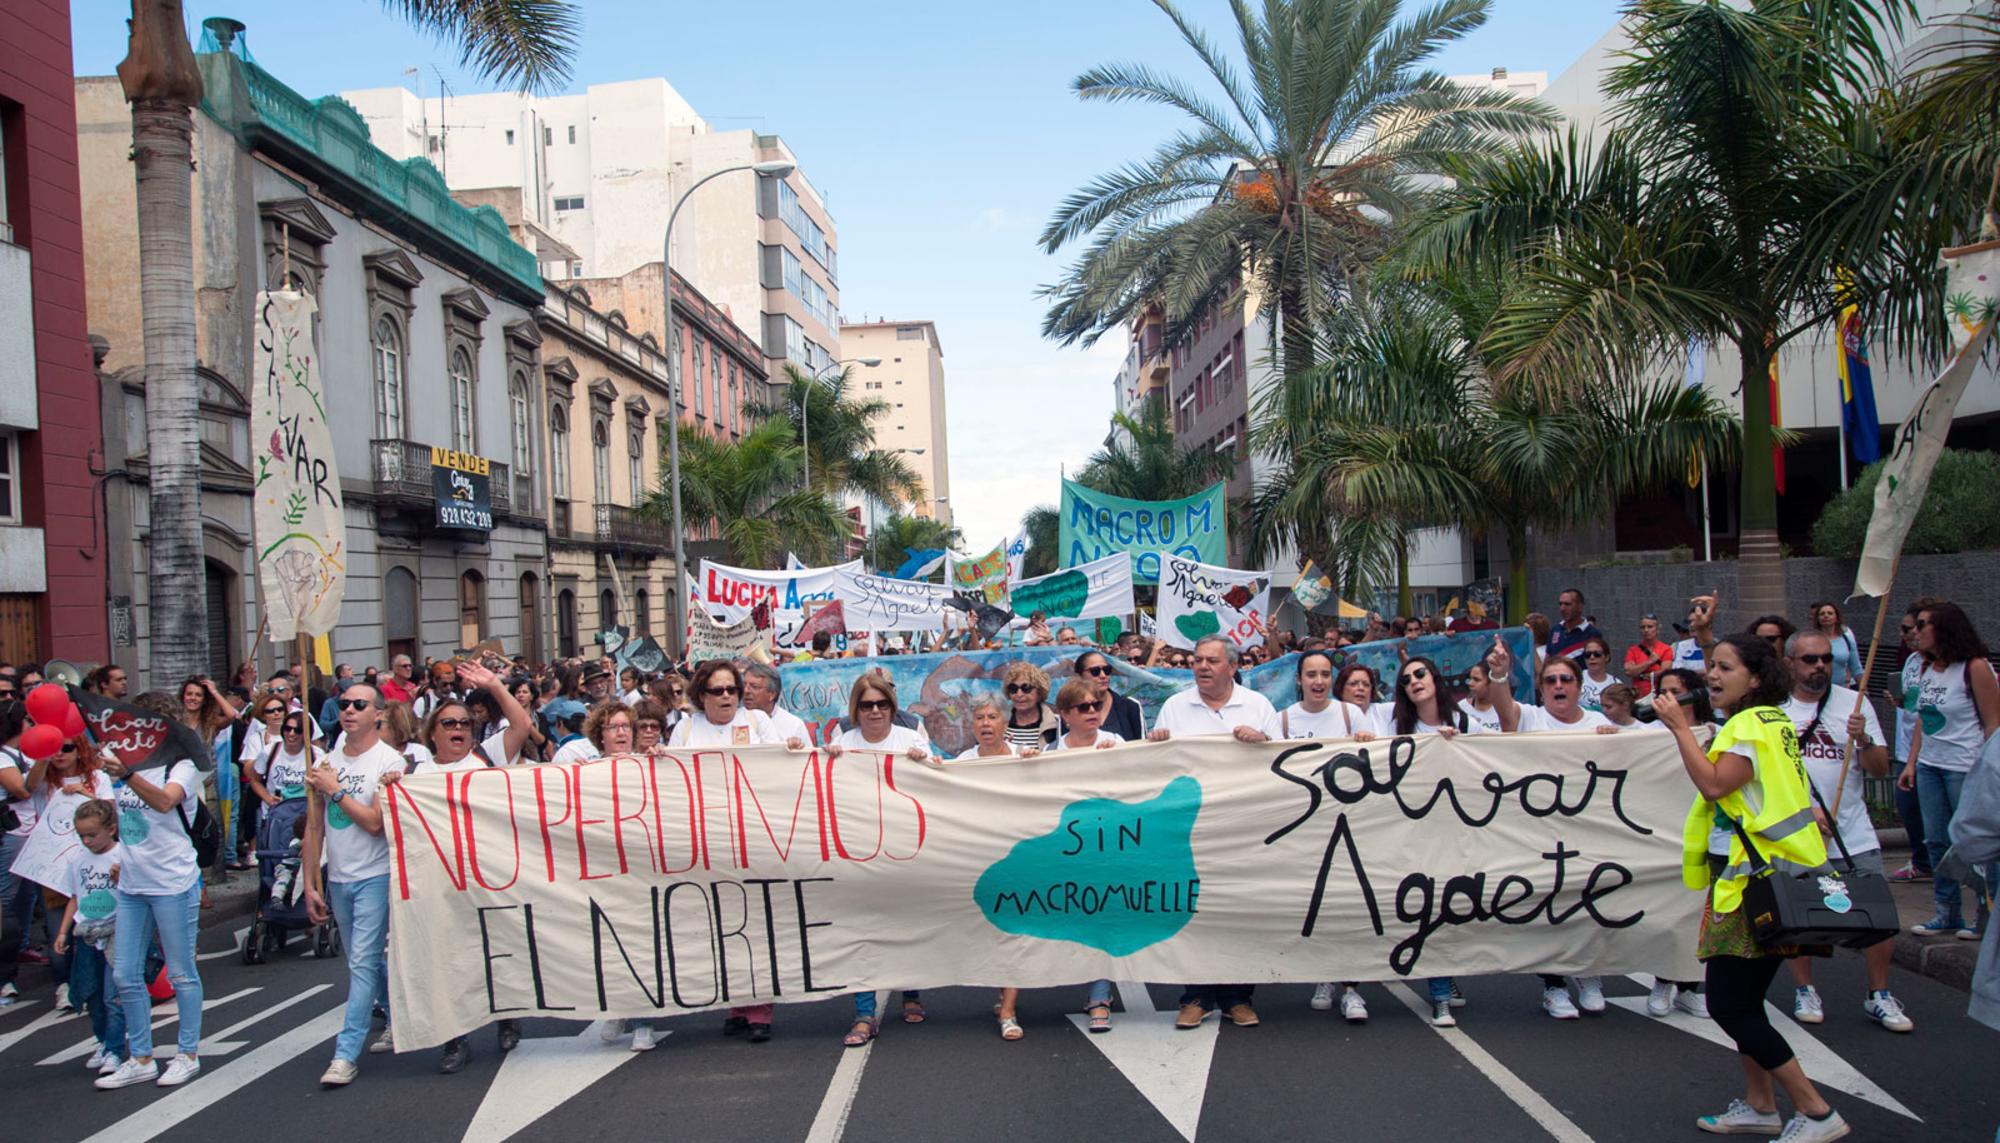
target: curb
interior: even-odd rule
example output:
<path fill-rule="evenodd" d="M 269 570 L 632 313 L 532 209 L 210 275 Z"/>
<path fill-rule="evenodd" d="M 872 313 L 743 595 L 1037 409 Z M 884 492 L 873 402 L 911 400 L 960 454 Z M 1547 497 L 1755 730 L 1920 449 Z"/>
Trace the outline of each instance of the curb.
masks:
<path fill-rule="evenodd" d="M 258 887 L 258 875 L 254 872 L 233 871 L 229 881 L 209 884 L 209 894 L 212 908 L 201 910 L 198 928 L 204 931 L 251 916 L 256 910 Z"/>
<path fill-rule="evenodd" d="M 1945 937 L 1922 938 L 1904 931 L 1895 938 L 1893 963 L 1938 982 L 1970 993 L 1980 943 Z"/>

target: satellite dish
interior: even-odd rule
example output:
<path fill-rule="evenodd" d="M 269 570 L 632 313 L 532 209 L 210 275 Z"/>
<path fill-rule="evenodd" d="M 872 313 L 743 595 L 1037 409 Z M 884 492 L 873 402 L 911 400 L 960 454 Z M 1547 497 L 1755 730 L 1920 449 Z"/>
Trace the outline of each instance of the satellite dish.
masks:
<path fill-rule="evenodd" d="M 42 665 L 45 678 L 73 686 L 81 686 L 86 676 L 97 666 L 93 663 L 78 664 L 64 659 L 49 659 Z"/>

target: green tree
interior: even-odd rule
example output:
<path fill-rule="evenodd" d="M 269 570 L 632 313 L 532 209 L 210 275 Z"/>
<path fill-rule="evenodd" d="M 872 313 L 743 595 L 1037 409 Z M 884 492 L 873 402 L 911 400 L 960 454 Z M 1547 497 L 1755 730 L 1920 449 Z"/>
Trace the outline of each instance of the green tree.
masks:
<path fill-rule="evenodd" d="M 1138 500 L 1172 500 L 1192 495 L 1219 481 L 1227 480 L 1237 467 L 1238 455 L 1197 445 L 1184 445 L 1177 439 L 1164 401 L 1147 401 L 1138 420 L 1120 412 L 1112 416 L 1113 439 L 1089 457 L 1074 478 L 1077 483 L 1107 494 Z"/>
<path fill-rule="evenodd" d="M 878 522 L 868 536 L 862 555 L 867 566 L 883 574 L 893 574 L 915 551 L 938 550 L 955 550 L 963 544 L 963 538 L 959 529 L 936 519 L 893 513 Z"/>
<path fill-rule="evenodd" d="M 1156 301 L 1164 306 L 1169 346 L 1184 342 L 1203 315 L 1248 279 L 1272 300 L 1288 363 L 1304 363 L 1319 295 L 1377 257 L 1387 243 L 1392 222 L 1409 214 L 1425 181 L 1453 158 L 1493 149 L 1503 134 L 1544 128 L 1552 117 L 1541 104 L 1488 89 L 1457 87 L 1423 65 L 1437 50 L 1484 24 L 1489 0 L 1440 0 L 1399 21 L 1400 0 L 1267 0 L 1260 6 L 1234 3 L 1234 53 L 1226 53 L 1169 0 L 1154 0 L 1200 62 L 1203 81 L 1221 94 L 1220 103 L 1188 82 L 1143 63 L 1103 65 L 1078 76 L 1072 87 L 1082 100 L 1147 103 L 1183 113 L 1191 123 L 1148 157 L 1103 174 L 1066 198 L 1047 225 L 1040 242 L 1049 254 L 1089 237 L 1088 247 L 1045 296 L 1051 299 L 1042 333 L 1063 343 L 1090 343 Z"/>
<path fill-rule="evenodd" d="M 820 380 L 788 363 L 782 398 L 776 402 L 756 402 L 745 407 L 750 416 L 779 421 L 791 427 L 794 441 L 804 437 L 809 462 L 809 478 L 813 488 L 837 498 L 850 495 L 869 498 L 894 509 L 906 505 L 925 494 L 923 480 L 898 451 L 875 448 L 874 424 L 891 410 L 892 404 L 884 399 L 850 397 L 851 370 Z"/>
<path fill-rule="evenodd" d="M 803 489 L 804 452 L 793 438 L 793 427 L 777 419 L 758 422 L 740 441 L 723 440 L 696 432 L 681 435 L 681 482 L 684 517 L 688 522 L 715 521 L 732 565 L 761 568 L 778 568 L 787 549 L 816 566 L 839 561 L 850 533 L 849 518 L 839 503 L 822 491 Z M 666 461 L 662 460 L 661 485 L 648 494 L 638 510 L 654 519 L 671 525 L 672 509 Z"/>
<path fill-rule="evenodd" d="M 1607 373 L 1627 377 L 1678 358 L 1693 339 L 1729 344 L 1735 353 L 1744 412 L 1740 431 L 1743 611 L 1785 613 L 1772 458 L 1774 439 L 1767 373 L 1774 351 L 1855 300 L 1868 306 L 1907 350 L 1941 328 L 1936 253 L 1973 214 L 1940 198 L 1955 183 L 1915 177 L 1910 140 L 1887 132 L 1875 95 L 1890 77 L 1881 29 L 1899 27 L 1911 9 L 1901 0 L 1748 0 L 1636 0 L 1625 12 L 1633 46 L 1604 82 L 1613 124 L 1590 146 L 1572 136 L 1501 158 L 1481 157 L 1455 164 L 1440 208 L 1417 228 L 1407 256 L 1432 272 L 1467 274 L 1498 292 L 1499 304 L 1477 338 L 1497 382 L 1550 392 L 1587 388 Z"/>
<path fill-rule="evenodd" d="M 181 0 L 132 0 L 127 56 L 116 69 L 132 111 L 149 470 L 149 676 L 155 684 L 203 672 L 209 663 L 203 567 L 192 207 L 192 109 L 202 98 L 203 84 L 189 43 Z M 551 89 L 566 79 L 575 44 L 576 9 L 564 0 L 386 0 L 384 5 L 438 38 L 459 45 L 463 62 L 488 78 L 530 89 Z"/>
<path fill-rule="evenodd" d="M 1941 453 L 1921 507 L 1902 547 L 1903 553 L 1922 554 L 2000 549 L 2000 453 L 1947 449 Z M 1828 503 L 1811 530 L 1813 548 L 1820 556 L 1859 558 L 1872 512 L 1876 487 L 1885 461 L 1865 467 L 1853 484 Z"/>
<path fill-rule="evenodd" d="M 1022 562 L 1022 578 L 1031 578 L 1052 573 L 1060 566 L 1059 538 L 1060 518 L 1056 506 L 1044 504 L 1030 509 L 1022 518 L 1022 526 L 1028 536 L 1028 546 Z"/>

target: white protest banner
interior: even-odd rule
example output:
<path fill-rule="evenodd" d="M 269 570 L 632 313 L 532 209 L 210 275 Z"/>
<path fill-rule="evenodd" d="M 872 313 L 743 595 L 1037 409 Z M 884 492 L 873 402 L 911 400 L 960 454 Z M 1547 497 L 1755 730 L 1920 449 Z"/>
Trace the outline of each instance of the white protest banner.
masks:
<path fill-rule="evenodd" d="M 1016 582 L 1010 592 L 1011 608 L 1019 618 L 1041 611 L 1052 623 L 1062 619 L 1085 620 L 1129 615 L 1134 609 L 1132 559 L 1115 554 L 1079 566 Z"/>
<path fill-rule="evenodd" d="M 1270 577 L 1268 572 L 1245 572 L 1205 564 L 1163 551 L 1160 555 L 1160 575 L 1157 627 L 1160 637 L 1173 646 L 1192 648 L 1199 639 L 1220 634 L 1239 648 L 1263 643 L 1269 613 Z"/>
<path fill-rule="evenodd" d="M 283 291 L 257 294 L 249 432 L 255 456 L 253 514 L 261 599 L 272 641 L 288 642 L 300 634 L 324 635 L 337 624 L 344 596 L 345 526 L 340 485 L 312 333 L 315 299 L 301 292 Z"/>
<path fill-rule="evenodd" d="M 1889 591 L 1897 558 L 1926 496 L 1931 477 L 1943 449 L 1959 401 L 1995 327 L 1996 307 L 2000 305 L 2000 239 L 1966 248 L 1947 257 L 1946 295 L 1954 352 L 1945 367 L 1919 397 L 1895 435 L 1893 449 L 1878 476 L 1873 507 L 1857 571 L 1854 594 L 1881 597 Z"/>
<path fill-rule="evenodd" d="M 896 755 L 747 748 L 626 755 L 567 766 L 502 767 L 413 775 L 386 788 L 386 831 L 392 845 L 389 977 L 398 1051 L 426 1048 L 501 1017 L 648 1017 L 767 1001 L 792 1003 L 887 987 L 1056 986 L 1091 980 L 1293 982 L 1515 973 L 1699 975 L 1694 950 L 1704 896 L 1681 883 L 1681 826 L 1693 794 L 1664 734 L 1526 734 L 1244 744 L 1228 738 L 1191 738 L 1034 758 L 924 765 Z"/>
<path fill-rule="evenodd" d="M 867 573 L 857 566 L 839 568 L 835 580 L 835 596 L 843 604 L 846 629 L 851 632 L 940 631 L 943 626 L 946 601 L 954 594 L 949 586 Z"/>
<path fill-rule="evenodd" d="M 691 610 L 689 620 L 688 661 L 698 663 L 711 659 L 745 657 L 763 650 L 765 640 L 755 614 L 747 613 L 740 619 L 726 625 L 718 624 L 707 616 L 701 608 Z M 762 656 L 768 661 L 768 652 Z"/>
<path fill-rule="evenodd" d="M 775 570 L 736 568 L 703 559 L 695 595 L 698 602 L 705 610 L 729 624 L 748 616 L 755 605 L 768 602 L 775 611 L 805 610 L 805 604 L 835 599 L 834 587 L 836 576 L 843 571 L 862 571 L 862 562 L 857 559 L 844 564 L 814 569 Z"/>
<path fill-rule="evenodd" d="M 822 631 L 828 632 L 832 640 L 830 650 L 837 654 L 846 652 L 848 644 L 842 605 L 837 601 L 817 606 L 812 612 L 780 610 L 773 612 L 773 624 L 770 632 L 773 649 L 788 656 L 799 651 L 810 651 L 814 636 Z"/>
<path fill-rule="evenodd" d="M 81 844 L 74 835 L 73 824 L 63 829 L 52 828 L 44 819 L 38 821 L 23 844 L 9 870 L 13 876 L 32 882 L 67 896 L 75 896 L 73 856 Z"/>

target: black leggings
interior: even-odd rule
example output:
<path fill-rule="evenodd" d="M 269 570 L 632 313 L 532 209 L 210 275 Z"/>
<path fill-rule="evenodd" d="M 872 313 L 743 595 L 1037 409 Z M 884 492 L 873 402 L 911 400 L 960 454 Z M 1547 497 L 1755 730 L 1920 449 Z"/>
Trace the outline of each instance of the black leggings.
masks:
<path fill-rule="evenodd" d="M 1708 1007 L 1711 1018 L 1734 1040 L 1741 1054 L 1749 1057 L 1767 1071 L 1774 1071 L 1795 1059 L 1793 1051 L 1770 1023 L 1766 1010 L 1766 995 L 1782 963 L 1782 957 L 1745 958 L 1718 955 L 1705 962 Z"/>

